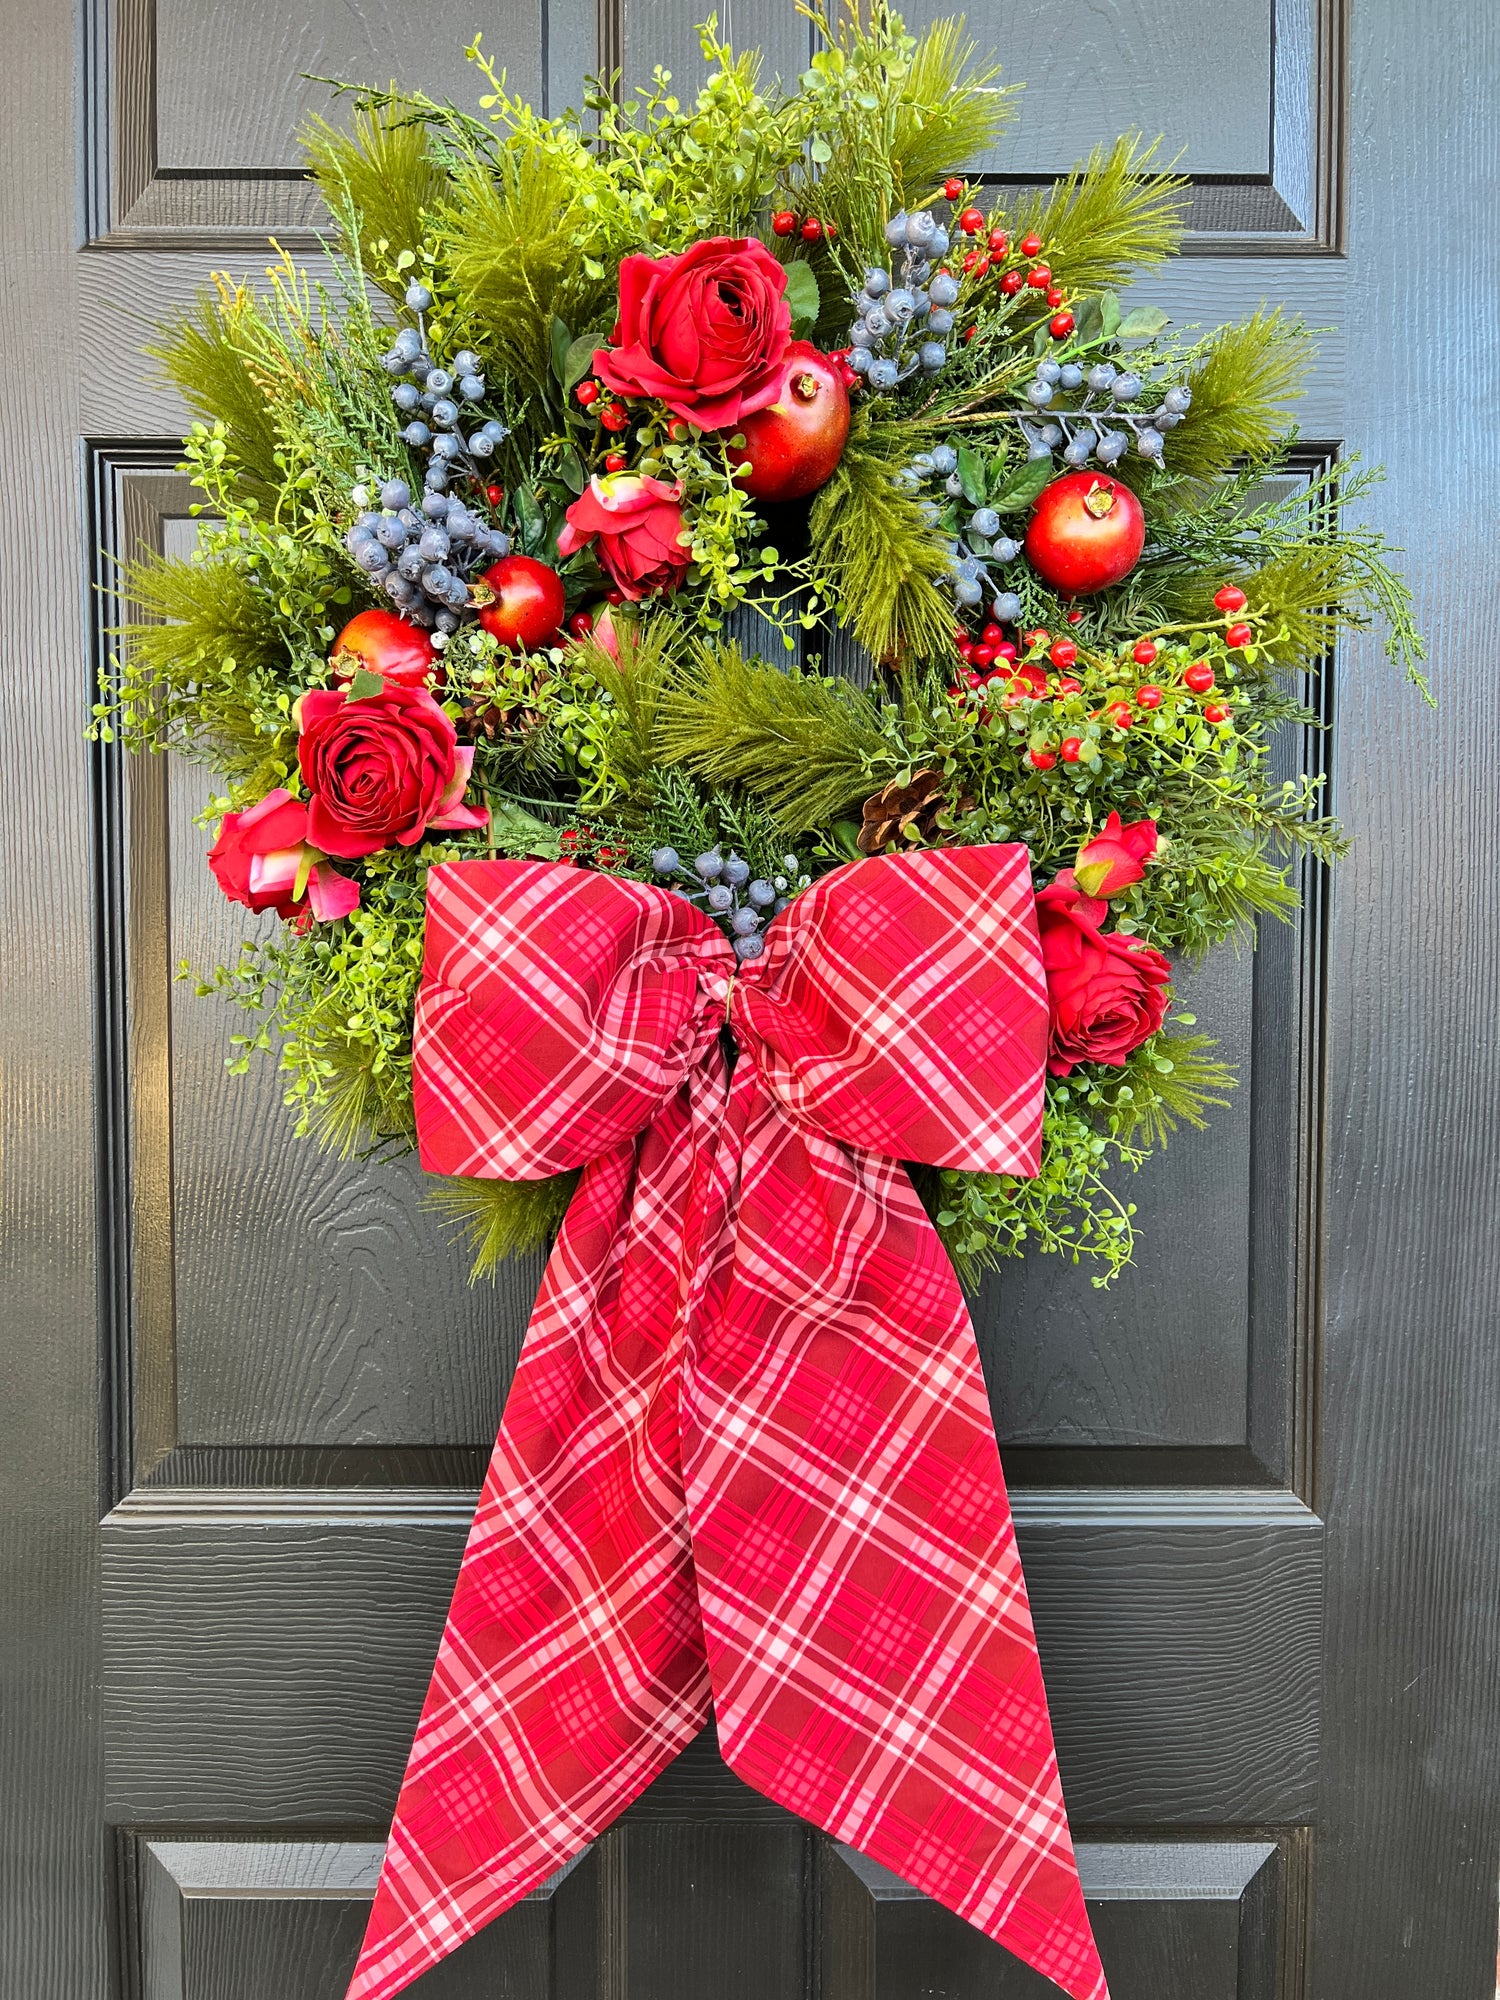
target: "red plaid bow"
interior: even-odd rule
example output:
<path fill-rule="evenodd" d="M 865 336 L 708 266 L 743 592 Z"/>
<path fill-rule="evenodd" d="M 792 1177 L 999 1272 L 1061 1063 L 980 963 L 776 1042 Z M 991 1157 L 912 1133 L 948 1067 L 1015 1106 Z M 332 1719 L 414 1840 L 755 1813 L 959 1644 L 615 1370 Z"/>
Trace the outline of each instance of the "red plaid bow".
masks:
<path fill-rule="evenodd" d="M 1046 1004 L 1025 848 L 995 845 L 864 861 L 825 876 L 767 927 L 765 955 L 739 969 L 723 933 L 681 895 L 557 865 L 477 860 L 431 870 L 424 982 L 417 1007 L 415 1092 L 423 1165 L 440 1174 L 534 1178 L 585 1168 L 549 1263 L 486 1479 L 409 1763 L 350 2000 L 389 1997 L 579 1853 L 715 1715 L 724 1759 L 748 1783 L 956 1911 L 1081 2000 L 1108 2000 L 1074 1865 L 1034 1637 L 973 1332 L 954 1274 L 899 1161 L 1034 1174 L 1040 1147 Z M 740 1053 L 730 1079 L 719 1037 L 726 1015 Z"/>

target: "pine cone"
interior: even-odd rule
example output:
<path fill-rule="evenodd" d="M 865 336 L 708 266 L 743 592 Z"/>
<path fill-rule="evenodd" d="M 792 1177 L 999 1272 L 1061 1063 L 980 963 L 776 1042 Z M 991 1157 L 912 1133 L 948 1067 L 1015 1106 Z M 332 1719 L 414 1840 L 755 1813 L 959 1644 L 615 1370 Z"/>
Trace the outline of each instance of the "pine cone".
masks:
<path fill-rule="evenodd" d="M 937 833 L 937 817 L 945 803 L 940 773 L 919 769 L 905 786 L 894 780 L 863 804 L 863 824 L 856 844 L 863 855 L 875 855 L 894 845 L 899 850 L 914 844 L 906 839 L 906 829 L 913 827 L 922 841 L 931 841 Z"/>
<path fill-rule="evenodd" d="M 491 745 L 498 741 L 520 744 L 544 726 L 545 719 L 539 710 L 526 706 L 506 707 L 496 702 L 475 698 L 464 702 L 456 728 L 460 741 L 477 742 L 481 734 Z"/>

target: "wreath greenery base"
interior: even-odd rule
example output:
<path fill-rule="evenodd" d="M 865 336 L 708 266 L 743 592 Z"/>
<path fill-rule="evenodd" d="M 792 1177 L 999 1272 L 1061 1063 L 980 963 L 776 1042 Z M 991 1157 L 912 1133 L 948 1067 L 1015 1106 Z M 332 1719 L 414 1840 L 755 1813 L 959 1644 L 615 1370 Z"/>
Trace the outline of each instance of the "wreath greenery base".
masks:
<path fill-rule="evenodd" d="M 392 336 L 412 328 L 425 355 L 466 353 L 480 365 L 493 469 L 464 487 L 487 533 L 558 576 L 571 624 L 524 648 L 485 628 L 482 587 L 459 585 L 435 691 L 488 821 L 336 860 L 359 887 L 356 909 L 322 922 L 296 899 L 199 987 L 247 1010 L 230 1069 L 265 1051 L 280 1063 L 299 1130 L 349 1154 L 411 1145 L 411 1026 L 428 866 L 472 854 L 533 855 L 662 880 L 661 854 L 734 856 L 787 889 L 855 856 L 909 844 L 1024 840 L 1041 890 L 1068 872 L 1107 823 L 1155 833 L 1145 860 L 1107 893 L 1109 934 L 1184 962 L 1295 907 L 1298 858 L 1332 862 L 1344 844 L 1309 779 L 1277 780 L 1269 753 L 1277 729 L 1321 727 L 1307 690 L 1341 631 L 1383 620 L 1391 656 L 1415 677 L 1422 649 L 1384 542 L 1343 519 L 1373 475 L 1345 462 L 1265 498 L 1296 440 L 1283 412 L 1309 365 L 1306 331 L 1280 310 L 1200 335 L 1117 293 L 1177 247 L 1183 187 L 1127 139 L 1048 189 L 995 206 L 956 164 L 992 145 L 1011 103 L 952 21 L 915 35 L 879 5 L 819 26 L 823 44 L 795 93 L 761 88 L 758 60 L 701 31 L 709 79 L 682 103 L 663 72 L 631 99 L 595 83 L 580 112 L 544 120 L 508 91 L 475 44 L 485 84 L 477 118 L 412 94 L 357 92 L 350 131 L 314 124 L 307 157 L 332 214 L 331 275 L 318 282 L 283 257 L 259 290 L 223 277 L 156 350 L 196 415 L 184 462 L 200 493 L 201 545 L 190 560 L 148 555 L 125 579 L 138 609 L 94 712 L 99 737 L 197 758 L 222 776 L 203 823 L 219 827 L 277 793 L 311 800 L 300 700 L 311 689 L 369 695 L 331 656 L 349 619 L 384 601 L 356 556 L 362 506 L 396 480 L 418 493 L 432 459 L 392 400 Z M 624 258 L 668 258 L 717 238 L 764 246 L 783 271 L 792 332 L 840 364 L 851 387 L 851 427 L 834 471 L 810 498 L 779 507 L 751 499 L 735 460 L 744 431 L 700 431 L 658 400 L 606 390 Z M 1180 1124 L 1200 1125 L 1233 1079 L 1180 1009 L 1119 1060 L 1071 1062 L 1048 1079 L 1043 1165 L 1036 1180 L 917 1170 L 922 1195 L 963 1276 L 1031 1248 L 1091 1261 L 1104 1281 L 1131 1258 L 1135 1222 L 1125 1177 Z M 1139 420 L 1107 470 L 1143 512 L 1144 552 L 1110 588 L 1068 596 L 1018 547 L 1044 486 L 1074 467 L 1091 407 L 1089 389 L 1041 395 L 1066 369 L 1179 390 L 1161 432 Z M 678 495 L 684 526 L 669 586 L 622 593 L 596 544 L 560 551 L 570 511 L 619 466 Z M 944 242 L 955 306 L 924 305 L 944 355 L 881 391 L 850 334 L 915 264 L 891 239 Z M 433 1199 L 471 1236 L 478 1271 L 547 1239 L 572 1193 L 561 1181 L 439 1183 Z M 822 670 L 852 639 L 868 663 L 863 681 Z M 751 612 L 776 659 L 736 643 Z"/>

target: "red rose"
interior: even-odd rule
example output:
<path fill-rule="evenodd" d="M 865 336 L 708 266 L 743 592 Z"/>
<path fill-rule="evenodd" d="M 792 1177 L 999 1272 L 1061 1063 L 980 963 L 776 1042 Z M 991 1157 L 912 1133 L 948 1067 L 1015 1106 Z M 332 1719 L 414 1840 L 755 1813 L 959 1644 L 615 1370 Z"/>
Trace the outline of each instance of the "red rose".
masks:
<path fill-rule="evenodd" d="M 620 316 L 612 348 L 594 352 L 594 374 L 619 395 L 660 399 L 679 417 L 706 431 L 728 427 L 776 400 L 780 366 L 792 338 L 785 270 L 759 240 L 718 237 L 698 242 L 680 254 L 653 258 L 636 254 L 623 259 L 619 275 Z"/>
<path fill-rule="evenodd" d="M 1161 953 L 1122 934 L 1101 932 L 1108 904 L 1080 893 L 1070 871 L 1065 871 L 1035 898 L 1048 991 L 1050 1022 L 1048 1069 L 1054 1075 L 1067 1076 L 1079 1061 L 1121 1066 L 1131 1052 L 1161 1028 L 1167 1005 L 1171 966 Z"/>
<path fill-rule="evenodd" d="M 226 813 L 208 858 L 210 868 L 227 898 L 257 912 L 274 908 L 283 919 L 300 918 L 307 911 L 322 922 L 347 916 L 360 902 L 360 886 L 328 865 L 324 857 L 306 843 L 308 807 L 279 787 L 249 810 Z"/>
<path fill-rule="evenodd" d="M 308 837 L 314 848 L 346 859 L 367 855 L 393 843 L 414 846 L 430 828 L 474 828 L 487 824 L 487 812 L 460 804 L 472 768 L 473 748 L 458 749 L 454 725 L 429 692 L 384 681 L 379 692 L 355 699 L 341 689 L 315 690 L 303 696 L 298 706 L 300 772 L 308 791 Z"/>
<path fill-rule="evenodd" d="M 586 491 L 567 509 L 566 524 L 558 539 L 559 556 L 565 557 L 597 538 L 600 563 L 625 597 L 636 602 L 652 592 L 675 590 L 693 557 L 684 540 L 684 520 L 678 503 L 681 488 L 644 475 L 624 473 L 592 478 Z"/>
<path fill-rule="evenodd" d="M 1072 873 L 1079 887 L 1087 896 L 1108 898 L 1143 878 L 1145 861 L 1155 853 L 1158 843 L 1158 833 L 1155 821 L 1148 818 L 1123 827 L 1118 812 L 1111 812 L 1102 830 L 1079 848 Z"/>

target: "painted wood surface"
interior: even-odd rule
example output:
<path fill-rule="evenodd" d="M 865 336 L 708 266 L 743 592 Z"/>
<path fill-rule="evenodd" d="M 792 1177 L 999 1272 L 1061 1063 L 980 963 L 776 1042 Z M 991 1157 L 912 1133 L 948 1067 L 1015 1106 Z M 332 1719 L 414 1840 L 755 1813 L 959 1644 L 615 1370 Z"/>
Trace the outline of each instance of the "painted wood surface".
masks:
<path fill-rule="evenodd" d="M 1032 1586 L 1085 1881 L 1118 2000 L 1481 2000 L 1494 1969 L 1497 1807 L 1497 1204 L 1493 754 L 1473 685 L 1499 638 L 1489 468 L 1476 431 L 1494 368 L 1497 20 L 1479 0 L 1458 0 L 1439 23 L 1413 0 L 1256 0 L 1229 12 L 1186 0 L 981 0 L 970 26 L 1029 87 L 993 168 L 1000 184 L 1044 177 L 1122 126 L 1160 127 L 1194 179 L 1190 254 L 1148 288 L 1178 319 L 1207 325 L 1283 300 L 1325 331 L 1302 421 L 1308 465 L 1337 449 L 1387 460 L 1392 476 L 1366 512 L 1409 548 L 1441 708 L 1404 698 L 1369 643 L 1332 665 L 1334 797 L 1357 846 L 1300 924 L 1205 972 L 1198 1006 L 1245 1074 L 1235 1110 L 1142 1178 L 1142 1265 L 1110 1295 L 1042 1262 L 985 1289 L 976 1313 Z M 0 1991 L 19 2000 L 336 2000 L 537 1269 L 471 1293 L 409 1170 L 338 1165 L 289 1139 L 273 1079 L 222 1075 L 231 1019 L 171 982 L 177 957 L 222 954 L 236 929 L 201 872 L 203 775 L 87 751 L 79 733 L 113 614 L 113 557 L 186 532 L 176 455 L 185 415 L 137 353 L 156 320 L 222 265 L 254 275 L 272 229 L 311 252 L 320 214 L 291 149 L 313 68 L 461 90 L 461 46 L 478 26 L 515 84 L 566 102 L 597 62 L 692 75 L 691 0 L 507 0 L 491 20 L 452 0 L 418 18 L 385 5 L 164 0 L 6 5 L 3 315 L 13 414 L 0 433 L 10 504 L 0 519 L 0 853 L 5 1311 L 0 1316 L 0 1908 Z M 746 1790 L 706 1733 L 574 1868 L 421 1983 L 421 1994 L 727 2000 L 1037 2000 L 1039 1984 L 963 1925 Z M 806 60 L 807 26 L 780 0 L 737 0 L 729 28 L 790 75 Z"/>

